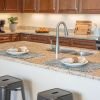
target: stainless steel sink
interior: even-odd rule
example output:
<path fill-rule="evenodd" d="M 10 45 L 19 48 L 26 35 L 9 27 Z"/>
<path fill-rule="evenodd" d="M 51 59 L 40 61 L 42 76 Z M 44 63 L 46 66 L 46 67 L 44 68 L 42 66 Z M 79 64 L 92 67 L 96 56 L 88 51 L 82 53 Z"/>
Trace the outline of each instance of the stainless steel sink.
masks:
<path fill-rule="evenodd" d="M 92 55 L 96 53 L 90 50 L 75 50 L 71 48 L 72 49 L 68 48 L 60 48 L 59 53 L 68 53 L 73 55 L 86 56 Z M 51 50 L 50 48 L 50 51 L 55 52 L 55 48 L 54 46 Z"/>

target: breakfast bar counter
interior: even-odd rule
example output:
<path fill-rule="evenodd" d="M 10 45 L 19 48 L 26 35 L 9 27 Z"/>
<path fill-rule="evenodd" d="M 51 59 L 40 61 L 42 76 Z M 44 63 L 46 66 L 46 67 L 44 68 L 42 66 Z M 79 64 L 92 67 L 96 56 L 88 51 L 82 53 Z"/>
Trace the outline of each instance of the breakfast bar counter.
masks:
<path fill-rule="evenodd" d="M 55 52 L 50 51 L 51 45 L 47 44 L 32 42 L 23 41 L 19 41 L 17 42 L 1 43 L 0 46 L 0 76 L 7 75 L 9 75 L 21 78 L 23 81 L 24 79 L 25 91 L 26 99 L 29 100 L 37 100 L 37 95 L 39 92 L 47 90 L 53 88 L 60 88 L 69 91 L 73 93 L 73 100 L 99 100 L 100 98 L 100 52 L 98 51 L 92 51 L 96 53 L 94 54 L 86 57 L 86 58 L 90 64 L 94 64 L 92 70 L 90 70 L 91 68 L 85 71 L 79 70 L 72 70 L 68 68 L 64 67 L 59 67 L 59 64 L 56 66 L 47 65 L 46 63 L 47 63 L 50 61 L 55 61 Z M 7 49 L 12 48 L 17 48 L 21 47 L 23 46 L 27 47 L 28 50 L 29 48 L 29 53 L 33 54 L 34 53 L 36 54 L 35 57 L 25 58 L 15 58 L 1 55 L 2 51 L 4 53 Z M 76 55 L 72 55 L 67 53 L 60 53 L 59 55 L 59 59 L 73 57 L 77 57 Z M 82 70 L 86 65 L 85 64 L 85 66 L 81 66 Z M 78 50 L 78 48 L 72 48 L 72 49 L 76 50 L 74 49 Z M 83 50 L 82 48 L 79 50 Z M 99 68 L 98 66 L 99 63 Z"/>
<path fill-rule="evenodd" d="M 41 65 L 38 67 L 42 67 L 45 68 L 49 70 L 52 70 L 68 74 L 76 75 L 89 78 L 94 79 L 100 80 L 100 68 L 97 68 L 99 67 L 93 69 L 93 70 L 85 72 L 70 70 L 66 68 L 62 68 L 51 66 L 49 66 L 45 64 L 46 62 L 55 60 L 55 52 L 51 52 L 50 50 L 51 46 L 52 45 L 39 43 L 31 42 L 24 41 L 21 41 L 17 42 L 12 42 L 0 44 L 0 51 L 6 50 L 10 48 L 17 48 L 22 46 L 26 46 L 29 50 L 29 52 L 34 53 L 34 52 L 40 54 L 41 54 L 43 55 L 39 57 L 35 57 L 31 58 L 33 57 L 26 59 L 20 59 L 5 57 L 1 56 L 0 58 L 9 59 L 13 61 L 18 61 L 24 63 L 29 62 L 27 63 L 34 64 Z M 100 53 L 99 51 L 95 51 L 94 50 L 95 54 L 87 56 L 86 55 L 86 59 L 87 59 L 89 63 L 96 63 L 100 64 Z M 67 53 L 60 53 L 59 55 L 59 59 L 71 57 L 77 57 L 76 55 L 72 55 Z M 73 48 L 77 50 L 82 50 L 82 47 L 81 49 L 77 48 Z M 95 65 L 94 67 L 96 67 Z"/>

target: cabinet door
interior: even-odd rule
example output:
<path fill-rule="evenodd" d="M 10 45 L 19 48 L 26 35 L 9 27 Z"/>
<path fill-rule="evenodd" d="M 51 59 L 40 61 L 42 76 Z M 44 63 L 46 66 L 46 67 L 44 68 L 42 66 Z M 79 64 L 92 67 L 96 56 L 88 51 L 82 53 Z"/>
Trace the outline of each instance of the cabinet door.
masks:
<path fill-rule="evenodd" d="M 57 0 L 57 12 L 60 13 L 77 13 L 78 11 L 78 0 Z"/>
<path fill-rule="evenodd" d="M 90 40 L 78 39 L 73 39 L 75 38 L 71 39 L 72 41 L 72 46 L 75 47 L 83 48 L 92 49 L 96 49 L 96 41 L 94 40 Z"/>
<path fill-rule="evenodd" d="M 10 34 L 6 34 L 4 35 L 0 35 L 0 43 L 6 42 L 10 42 L 11 40 L 11 35 Z"/>
<path fill-rule="evenodd" d="M 71 39 L 69 38 L 63 37 L 59 37 L 59 44 L 63 46 L 71 46 Z M 55 36 L 51 36 L 50 38 L 50 42 L 54 45 L 56 45 L 56 37 Z"/>
<path fill-rule="evenodd" d="M 50 36 L 41 35 L 37 35 L 33 34 L 31 36 L 31 42 L 36 42 L 41 43 L 50 44 Z"/>
<path fill-rule="evenodd" d="M 95 14 L 100 13 L 100 0 L 80 0 L 80 13 L 87 13 L 90 14 L 88 13 Z"/>
<path fill-rule="evenodd" d="M 31 34 L 21 34 L 20 36 L 20 40 L 23 41 L 30 41 L 31 39 Z"/>
<path fill-rule="evenodd" d="M 4 12 L 5 7 L 5 3 L 4 0 L 0 0 L 0 12 Z"/>
<path fill-rule="evenodd" d="M 23 12 L 32 12 L 36 11 L 36 0 L 23 0 Z"/>
<path fill-rule="evenodd" d="M 12 42 L 17 41 L 21 40 L 20 39 L 20 34 L 11 34 L 11 40 Z"/>
<path fill-rule="evenodd" d="M 6 12 L 20 12 L 21 10 L 20 0 L 5 0 L 5 8 Z"/>
<path fill-rule="evenodd" d="M 38 0 L 37 5 L 38 12 L 47 13 L 55 12 L 56 8 L 56 6 L 55 8 L 56 0 Z"/>

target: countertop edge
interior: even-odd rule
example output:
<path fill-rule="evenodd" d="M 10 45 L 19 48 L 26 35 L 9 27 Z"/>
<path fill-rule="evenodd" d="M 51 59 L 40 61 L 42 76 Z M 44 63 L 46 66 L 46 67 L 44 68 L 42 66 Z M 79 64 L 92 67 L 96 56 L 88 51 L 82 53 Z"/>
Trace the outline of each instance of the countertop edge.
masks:
<path fill-rule="evenodd" d="M 65 73 L 67 76 L 67 74 L 74 75 L 81 77 L 88 78 L 93 80 L 97 80 L 100 81 L 100 77 L 89 75 L 88 74 L 76 71 L 66 70 L 68 69 L 65 70 L 60 68 L 56 68 L 51 66 L 44 65 L 32 63 L 25 61 L 14 58 L 15 59 L 8 57 L 0 56 L 0 60 L 2 58 L 4 60 L 12 61 L 12 60 L 17 63 L 28 65 L 33 67 L 35 65 L 37 67 L 49 70 L 58 72 L 63 73 Z"/>

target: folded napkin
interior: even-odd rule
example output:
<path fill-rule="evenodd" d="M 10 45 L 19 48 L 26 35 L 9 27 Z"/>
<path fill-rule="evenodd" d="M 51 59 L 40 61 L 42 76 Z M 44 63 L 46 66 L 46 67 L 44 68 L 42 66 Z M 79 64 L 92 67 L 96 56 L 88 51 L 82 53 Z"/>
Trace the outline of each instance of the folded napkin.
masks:
<path fill-rule="evenodd" d="M 14 48 L 10 48 L 6 51 L 11 52 L 29 52 L 28 48 L 25 46 L 20 46 L 22 47 Z"/>
<path fill-rule="evenodd" d="M 26 46 L 22 46 L 17 49 L 21 51 L 21 52 L 25 52 L 29 51 L 27 47 Z"/>

